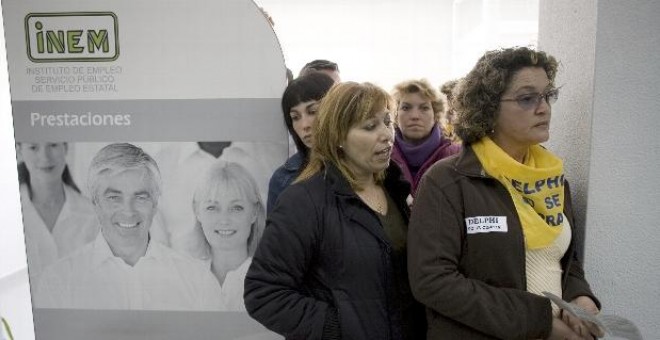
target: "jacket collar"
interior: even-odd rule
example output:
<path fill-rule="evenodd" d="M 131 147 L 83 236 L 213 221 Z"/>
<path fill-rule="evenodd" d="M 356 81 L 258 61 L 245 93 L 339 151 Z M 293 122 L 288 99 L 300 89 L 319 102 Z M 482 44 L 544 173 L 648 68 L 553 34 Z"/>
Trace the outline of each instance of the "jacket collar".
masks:
<path fill-rule="evenodd" d="M 411 192 L 411 184 L 404 178 L 403 172 L 399 166 L 395 161 L 391 160 L 388 168 L 386 171 L 386 176 L 384 182 L 384 187 L 390 194 L 396 203 L 400 199 L 404 201 L 408 198 L 407 197 Z"/>
<path fill-rule="evenodd" d="M 471 145 L 464 145 L 459 155 L 454 164 L 455 170 L 460 173 L 466 176 L 473 177 L 489 178 L 490 177 L 484 170 L 482 165 L 473 150 Z"/>
<path fill-rule="evenodd" d="M 284 164 L 284 168 L 289 171 L 298 171 L 301 167 L 303 163 L 303 155 L 301 152 L 297 152 L 289 158 L 288 158 Z"/>
<path fill-rule="evenodd" d="M 341 196 L 351 196 L 355 195 L 354 191 L 348 182 L 341 173 L 341 172 L 334 164 L 326 162 L 322 174 L 323 178 L 329 185 L 333 189 L 335 193 Z"/>
<path fill-rule="evenodd" d="M 376 214 L 366 207 L 359 198 L 348 182 L 337 168 L 331 164 L 326 164 L 323 174 L 323 178 L 339 200 L 345 203 L 342 208 L 344 216 L 349 220 L 353 221 L 367 230 L 384 244 L 385 246 L 390 247 L 390 242 L 385 233 Z M 410 185 L 403 178 L 399 169 L 394 162 L 390 162 L 384 183 L 384 187 L 393 199 L 404 216 L 407 220 L 409 213 L 406 206 L 405 200 L 409 192 Z"/>
<path fill-rule="evenodd" d="M 403 177 L 402 172 L 395 161 L 391 161 L 386 171 L 386 176 L 384 180 L 384 187 L 391 196 L 396 201 L 401 199 L 405 201 L 407 196 L 410 192 L 410 185 Z M 335 193 L 341 196 L 356 196 L 355 192 L 348 182 L 334 164 L 326 163 L 323 173 L 324 179 L 328 181 L 329 185 L 334 189 Z"/>

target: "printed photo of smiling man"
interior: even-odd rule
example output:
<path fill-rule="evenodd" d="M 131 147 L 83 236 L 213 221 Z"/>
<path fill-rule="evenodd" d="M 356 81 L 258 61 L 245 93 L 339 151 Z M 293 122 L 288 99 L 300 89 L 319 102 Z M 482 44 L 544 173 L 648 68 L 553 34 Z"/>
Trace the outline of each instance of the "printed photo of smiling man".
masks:
<path fill-rule="evenodd" d="M 217 310 L 220 285 L 204 263 L 187 255 L 176 252 L 150 237 L 149 232 L 156 212 L 161 191 L 161 176 L 158 166 L 152 157 L 137 146 L 126 143 L 114 143 L 103 147 L 92 160 L 87 178 L 88 190 L 99 225 L 100 231 L 94 240 L 49 267 L 43 274 L 34 291 L 33 304 L 38 308 L 96 309 L 119 310 Z"/>

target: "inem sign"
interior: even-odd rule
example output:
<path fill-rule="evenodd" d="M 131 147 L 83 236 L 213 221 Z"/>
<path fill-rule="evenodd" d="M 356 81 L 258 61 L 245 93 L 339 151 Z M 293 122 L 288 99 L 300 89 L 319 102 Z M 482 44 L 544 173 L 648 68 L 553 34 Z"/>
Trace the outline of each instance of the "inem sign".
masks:
<path fill-rule="evenodd" d="M 110 12 L 75 12 L 71 13 L 36 13 L 28 14 L 25 19 L 25 27 L 28 58 L 34 62 L 50 62 L 113 61 L 117 59 L 119 55 L 118 26 L 116 14 Z"/>

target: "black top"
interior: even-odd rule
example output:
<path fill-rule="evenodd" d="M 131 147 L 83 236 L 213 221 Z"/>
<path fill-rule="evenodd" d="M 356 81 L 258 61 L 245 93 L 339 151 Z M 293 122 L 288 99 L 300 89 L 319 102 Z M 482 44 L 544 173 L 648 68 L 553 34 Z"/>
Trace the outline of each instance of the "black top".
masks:
<path fill-rule="evenodd" d="M 361 200 L 336 168 L 331 166 L 308 180 L 288 186 L 280 196 L 268 219 L 266 228 L 245 280 L 245 304 L 250 315 L 266 327 L 291 339 L 425 339 L 426 323 L 423 307 L 414 300 L 408 284 L 405 245 L 396 229 L 407 224 L 409 213 L 406 198 L 409 194 L 409 184 L 403 180 L 399 168 L 393 163 L 387 171 L 384 187 L 391 200 L 385 219 L 392 222 L 381 223 L 380 217 Z"/>

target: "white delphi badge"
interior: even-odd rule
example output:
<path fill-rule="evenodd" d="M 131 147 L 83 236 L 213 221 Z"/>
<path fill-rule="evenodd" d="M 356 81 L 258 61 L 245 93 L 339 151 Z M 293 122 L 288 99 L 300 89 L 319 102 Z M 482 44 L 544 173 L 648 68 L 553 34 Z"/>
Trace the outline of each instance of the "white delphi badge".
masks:
<path fill-rule="evenodd" d="M 465 218 L 467 235 L 468 234 L 489 233 L 494 232 L 508 232 L 507 216 L 476 216 Z"/>

